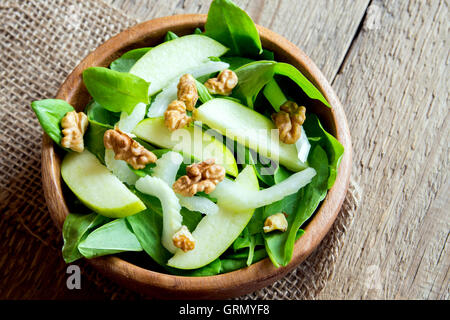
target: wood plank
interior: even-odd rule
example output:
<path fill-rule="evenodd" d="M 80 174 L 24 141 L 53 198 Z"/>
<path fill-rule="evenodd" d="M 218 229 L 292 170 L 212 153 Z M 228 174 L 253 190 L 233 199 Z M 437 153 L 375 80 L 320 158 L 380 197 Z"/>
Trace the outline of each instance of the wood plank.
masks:
<path fill-rule="evenodd" d="M 449 75 L 448 16 L 448 4 L 442 1 L 375 1 L 369 8 L 365 23 L 333 85 L 346 109 L 353 138 L 354 154 L 354 173 L 365 192 L 358 215 L 355 219 L 336 267 L 333 279 L 321 294 L 320 298 L 364 299 L 369 298 L 448 299 L 450 290 L 449 279 L 450 258 L 449 243 L 450 218 L 448 212 L 450 206 L 449 169 L 449 118 L 448 97 Z"/>
<path fill-rule="evenodd" d="M 300 1 L 286 0 L 277 1 L 269 0 L 236 0 L 235 3 L 248 12 L 255 22 L 276 32 L 285 37 L 303 50 L 312 58 L 328 79 L 332 80 L 336 74 L 368 5 L 369 0 L 360 0 L 354 1 L 304 0 Z M 186 0 L 176 1 L 158 0 L 150 1 L 114 0 L 105 0 L 103 1 L 142 21 L 169 15 L 187 13 L 207 13 L 211 0 Z"/>

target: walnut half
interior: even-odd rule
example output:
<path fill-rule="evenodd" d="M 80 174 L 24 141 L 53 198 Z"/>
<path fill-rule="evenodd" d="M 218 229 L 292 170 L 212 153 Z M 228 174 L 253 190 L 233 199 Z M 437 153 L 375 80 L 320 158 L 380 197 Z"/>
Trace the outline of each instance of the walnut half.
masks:
<path fill-rule="evenodd" d="M 105 148 L 114 150 L 116 160 L 123 160 L 130 164 L 134 169 L 143 169 L 148 163 L 152 163 L 156 162 L 157 158 L 152 152 L 146 149 L 141 145 L 125 133 L 121 131 L 117 127 L 113 130 L 111 129 L 106 131 L 103 138 Z"/>
<path fill-rule="evenodd" d="M 272 114 L 272 118 L 275 124 L 279 131 L 279 137 L 281 141 L 287 144 L 293 144 L 300 138 L 301 134 L 301 128 L 306 118 L 305 111 L 306 113 L 306 108 L 303 106 L 298 106 L 295 102 L 291 101 L 287 101 L 280 107 L 280 111 L 276 113 Z"/>
<path fill-rule="evenodd" d="M 198 94 L 197 89 L 196 82 L 193 76 L 189 74 L 184 74 L 180 79 L 177 88 L 177 97 L 179 101 L 183 101 L 185 103 L 186 109 L 190 111 L 194 110 L 196 104 L 198 99 Z"/>
<path fill-rule="evenodd" d="M 198 192 L 204 192 L 208 194 L 214 190 L 217 184 L 225 178 L 225 170 L 222 166 L 215 164 L 215 159 L 209 159 L 199 163 L 192 164 L 186 168 L 187 175 L 180 177 L 173 185 L 173 190 L 178 193 L 184 196 L 190 197 L 194 195 Z"/>
<path fill-rule="evenodd" d="M 61 123 L 63 137 L 61 141 L 61 145 L 65 148 L 71 149 L 76 152 L 82 152 L 84 149 L 84 145 L 83 136 L 87 128 L 88 124 L 88 120 L 86 115 L 82 112 L 70 111 L 62 118 Z"/>
<path fill-rule="evenodd" d="M 195 240 L 194 238 L 188 229 L 184 224 L 177 232 L 173 235 L 172 240 L 175 247 L 179 248 L 185 252 L 192 250 L 195 248 Z"/>
<path fill-rule="evenodd" d="M 276 230 L 278 230 L 282 232 L 286 231 L 288 227 L 288 223 L 286 217 L 283 213 L 279 213 L 272 215 L 265 219 L 263 230 L 266 233 Z"/>
<path fill-rule="evenodd" d="M 169 105 L 164 114 L 164 120 L 165 125 L 170 131 L 174 131 L 178 129 L 182 128 L 189 124 L 193 119 L 187 115 L 186 110 L 186 106 L 184 102 L 179 100 L 173 100 Z"/>
<path fill-rule="evenodd" d="M 225 95 L 229 95 L 237 84 L 238 82 L 238 77 L 232 70 L 226 69 L 221 71 L 217 77 L 218 78 L 211 78 L 207 80 L 204 84 L 210 93 L 214 94 Z"/>

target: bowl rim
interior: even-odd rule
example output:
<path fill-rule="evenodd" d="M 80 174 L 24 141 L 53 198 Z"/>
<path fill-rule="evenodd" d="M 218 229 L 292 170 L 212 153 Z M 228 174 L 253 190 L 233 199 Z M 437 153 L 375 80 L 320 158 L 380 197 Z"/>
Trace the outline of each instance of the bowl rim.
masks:
<path fill-rule="evenodd" d="M 337 217 L 347 192 L 351 172 L 352 150 L 350 134 L 344 110 L 339 100 L 327 80 L 312 60 L 300 49 L 285 38 L 264 27 L 257 25 L 263 47 L 286 56 L 288 61 L 297 68 L 320 90 L 331 106 L 331 114 L 336 133 L 336 137 L 346 149 L 341 160 L 336 181 L 319 208 L 305 229 L 305 234 L 296 241 L 291 262 L 285 267 L 275 268 L 268 257 L 248 267 L 220 275 L 200 277 L 189 277 L 166 274 L 142 268 L 115 256 L 107 256 L 86 260 L 99 271 L 127 288 L 158 298 L 207 299 L 227 298 L 255 291 L 279 279 L 303 262 L 320 243 L 328 232 Z M 90 66 L 102 66 L 102 61 L 109 60 L 120 50 L 128 47 L 152 37 L 158 37 L 169 30 L 174 31 L 192 29 L 204 26 L 207 16 L 203 14 L 182 14 L 153 19 L 140 23 L 119 33 L 99 46 L 81 61 L 68 76 L 59 89 L 56 98 L 65 100 L 69 102 L 76 98 L 77 92 L 82 86 L 81 71 Z M 60 161 L 54 149 L 53 141 L 44 133 L 42 144 L 41 160 L 43 189 L 51 217 L 57 227 L 61 230 L 68 211 L 62 191 L 60 171 Z"/>

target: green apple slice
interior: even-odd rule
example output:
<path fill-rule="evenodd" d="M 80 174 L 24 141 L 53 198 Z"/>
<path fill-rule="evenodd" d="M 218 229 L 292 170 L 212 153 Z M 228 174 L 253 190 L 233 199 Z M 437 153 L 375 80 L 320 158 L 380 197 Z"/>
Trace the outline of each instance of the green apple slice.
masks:
<path fill-rule="evenodd" d="M 237 176 L 238 172 L 236 161 L 231 151 L 220 141 L 205 132 L 199 126 L 192 126 L 170 132 L 165 126 L 163 116 L 156 118 L 148 118 L 140 122 L 133 131 L 133 134 L 142 139 L 160 147 L 172 149 L 174 151 L 181 152 L 185 155 L 192 156 L 197 160 L 202 161 L 211 158 L 215 158 L 216 162 L 224 167 L 227 173 L 233 176 Z"/>
<path fill-rule="evenodd" d="M 279 141 L 275 126 L 272 121 L 261 114 L 247 107 L 229 99 L 217 98 L 209 101 L 199 107 L 194 113 L 195 119 L 218 131 L 229 138 L 235 140 L 244 145 L 255 150 L 262 155 L 275 161 L 280 163 L 292 171 L 299 171 L 307 167 L 306 164 L 299 160 L 295 144 L 290 145 Z"/>
<path fill-rule="evenodd" d="M 159 91 L 167 85 L 169 81 L 179 75 L 183 74 L 184 71 L 197 66 L 208 60 L 209 57 L 218 57 L 224 54 L 228 49 L 220 43 L 209 37 L 202 35 L 187 35 L 161 44 L 153 48 L 135 63 L 129 72 L 145 80 L 150 83 L 149 91 L 149 95 L 152 95 Z"/>
<path fill-rule="evenodd" d="M 254 211 L 253 209 L 238 212 L 224 209 L 219 206 L 219 211 L 215 214 L 204 216 L 192 234 L 195 240 L 195 249 L 184 253 L 181 249 L 177 250 L 172 258 L 168 260 L 168 265 L 180 269 L 192 269 L 199 268 L 206 265 L 220 256 L 233 242 L 239 235 L 248 223 L 252 216 Z M 235 180 L 238 185 L 244 189 L 251 191 L 257 191 L 259 187 L 257 178 L 252 166 L 247 166 L 239 175 Z"/>
<path fill-rule="evenodd" d="M 68 153 L 63 160 L 61 167 L 61 175 L 67 185 L 72 191 L 85 205 L 101 215 L 112 218 L 119 218 L 131 215 L 146 209 L 144 203 L 134 194 L 91 153 L 86 150 L 81 153 Z"/>

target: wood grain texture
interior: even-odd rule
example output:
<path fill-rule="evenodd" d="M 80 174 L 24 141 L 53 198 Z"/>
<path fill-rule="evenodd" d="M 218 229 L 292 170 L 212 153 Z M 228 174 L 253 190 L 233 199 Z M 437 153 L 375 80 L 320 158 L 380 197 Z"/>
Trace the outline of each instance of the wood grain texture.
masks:
<path fill-rule="evenodd" d="M 449 85 L 448 4 L 443 1 L 373 1 L 360 33 L 353 43 L 347 58 L 333 85 L 345 106 L 351 129 L 355 154 L 353 171 L 359 182 L 364 194 L 358 215 L 349 234 L 337 265 L 334 278 L 322 293 L 321 298 L 369 299 L 448 299 L 450 255 L 448 234 L 450 229 L 449 210 L 449 121 L 448 92 Z"/>
<path fill-rule="evenodd" d="M 448 178 L 449 164 L 448 127 L 449 49 L 448 42 L 448 2 L 436 0 L 428 1 L 370 1 L 351 1 L 271 1 L 235 1 L 248 12 L 256 22 L 281 34 L 305 51 L 316 63 L 330 81 L 346 109 L 350 124 L 355 152 L 354 173 L 364 195 L 359 212 L 350 230 L 334 274 L 319 298 L 326 299 L 370 298 L 449 299 L 449 187 Z M 150 1 L 106 0 L 104 1 L 141 20 L 178 13 L 206 12 L 210 1 Z M 363 17 L 365 22 L 358 28 Z"/>

